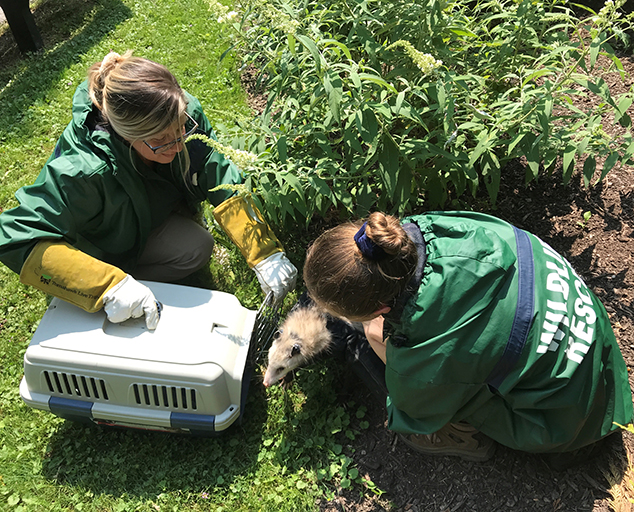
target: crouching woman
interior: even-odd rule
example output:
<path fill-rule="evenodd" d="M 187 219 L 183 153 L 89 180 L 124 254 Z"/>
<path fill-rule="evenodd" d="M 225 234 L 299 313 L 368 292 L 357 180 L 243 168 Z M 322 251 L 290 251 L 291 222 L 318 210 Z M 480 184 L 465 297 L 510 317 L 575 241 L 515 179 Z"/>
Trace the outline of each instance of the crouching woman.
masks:
<path fill-rule="evenodd" d="M 216 137 L 199 101 L 181 88 L 173 74 L 162 65 L 133 55 L 130 51 L 122 55 L 112 52 L 90 68 L 87 80 L 78 86 L 73 99 L 72 119 L 35 182 L 16 191 L 18 206 L 0 214 L 0 261 L 19 275 L 22 282 L 92 312 L 104 309 L 110 321 L 117 322 L 144 315 L 148 329 L 157 328 L 160 307 L 150 289 L 137 280 L 173 282 L 181 280 L 206 265 L 212 255 L 214 240 L 210 232 L 194 219 L 206 200 L 215 206 L 214 217 L 241 252 L 256 275 L 264 292 L 273 292 L 279 299 L 294 286 L 296 269 L 286 256 L 283 248 L 252 202 L 231 194 L 230 185 L 242 182 L 242 172 L 222 155 L 199 140 L 188 140 L 189 136 L 196 134 L 212 139 Z"/>
<path fill-rule="evenodd" d="M 367 339 L 384 363 L 389 428 L 401 433 L 404 441 L 418 451 L 430 454 L 457 455 L 469 460 L 488 460 L 497 442 L 514 449 L 531 452 L 575 454 L 590 447 L 632 419 L 633 409 L 627 370 L 604 307 L 563 257 L 535 236 L 489 215 L 464 212 L 434 212 L 399 220 L 381 213 L 373 213 L 366 222 L 344 224 L 322 234 L 309 249 L 303 275 L 310 295 L 317 304 L 334 315 L 365 322 Z"/>

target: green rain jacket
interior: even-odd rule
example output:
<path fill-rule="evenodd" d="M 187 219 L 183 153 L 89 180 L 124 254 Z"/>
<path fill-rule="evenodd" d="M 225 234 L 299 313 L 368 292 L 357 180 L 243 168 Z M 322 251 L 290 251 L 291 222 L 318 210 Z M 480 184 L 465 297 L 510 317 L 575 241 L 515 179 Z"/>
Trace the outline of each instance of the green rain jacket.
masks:
<path fill-rule="evenodd" d="M 33 184 L 22 188 L 15 194 L 20 205 L 0 214 L 0 260 L 18 274 L 33 247 L 42 239 L 62 239 L 81 251 L 128 272 L 133 270 L 152 230 L 162 224 L 173 211 L 187 204 L 194 213 L 195 205 L 207 199 L 214 205 L 218 205 L 232 194 L 226 190 L 209 193 L 210 189 L 221 184 L 239 183 L 242 178 L 238 168 L 198 139 L 187 143 L 191 164 L 185 179 L 181 175 L 179 156 L 170 164 L 157 164 L 154 170 L 145 165 L 125 141 L 110 130 L 99 125 L 99 112 L 88 96 L 87 81 L 77 88 L 74 96 L 72 120 L 62 134 L 52 155 Z M 197 99 L 186 93 L 188 114 L 200 125 L 197 131 L 215 139 L 215 135 Z"/>
<path fill-rule="evenodd" d="M 567 261 L 534 235 L 528 235 L 534 266 L 534 283 L 530 284 L 534 306 L 527 316 L 528 336 L 517 362 L 499 385 L 491 386 L 488 379 L 505 350 L 518 304 L 518 273 L 516 240 L 512 226 L 501 220 L 482 214 L 461 212 L 434 212 L 404 219 L 404 226 L 422 233 L 418 281 L 403 298 L 402 305 L 386 315 L 388 411 L 388 427 L 400 433 L 431 434 L 450 422 L 466 421 L 496 441 L 514 449 L 533 452 L 561 452 L 573 450 L 596 441 L 617 428 L 614 422 L 625 425 L 633 419 L 632 397 L 626 368 L 604 307 L 578 276 Z"/>

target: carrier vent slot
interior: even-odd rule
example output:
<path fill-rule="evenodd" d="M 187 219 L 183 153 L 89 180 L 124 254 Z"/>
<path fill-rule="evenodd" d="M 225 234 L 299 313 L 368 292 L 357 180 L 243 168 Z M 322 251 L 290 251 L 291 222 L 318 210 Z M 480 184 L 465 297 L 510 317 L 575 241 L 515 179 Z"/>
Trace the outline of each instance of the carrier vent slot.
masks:
<path fill-rule="evenodd" d="M 56 393 L 64 395 L 108 400 L 105 381 L 101 379 L 95 379 L 95 378 L 61 372 L 53 372 L 45 371 L 43 372 L 47 387 L 51 393 Z"/>
<path fill-rule="evenodd" d="M 63 373 L 61 373 L 64 385 L 64 389 L 65 389 L 67 394 L 70 395 L 72 395 L 72 393 L 67 374 Z"/>
<path fill-rule="evenodd" d="M 94 395 L 96 398 L 100 398 L 100 397 L 96 383 L 95 379 L 94 378 L 90 378 L 91 386 L 93 390 Z"/>
<path fill-rule="evenodd" d="M 54 371 L 53 375 L 56 386 L 56 391 L 61 394 L 63 394 L 63 391 L 61 385 L 60 380 L 56 371 L 55 373 Z"/>
<path fill-rule="evenodd" d="M 77 378 L 75 375 L 71 375 L 72 379 L 73 389 L 77 396 L 82 396 Z"/>
<path fill-rule="evenodd" d="M 90 398 L 91 396 L 89 388 L 87 382 L 86 378 L 83 376 L 81 376 L 81 380 L 83 389 L 86 396 L 86 397 Z"/>
<path fill-rule="evenodd" d="M 44 372 L 45 379 L 49 390 L 50 392 L 54 392 L 55 391 L 54 389 L 48 373 L 49 372 Z"/>
<path fill-rule="evenodd" d="M 133 384 L 134 399 L 137 405 L 153 406 L 176 409 L 186 409 L 197 410 L 197 401 L 196 390 L 191 388 L 170 386 L 165 386 L 142 384 Z"/>
<path fill-rule="evenodd" d="M 103 380 L 99 380 L 101 386 L 102 396 L 104 400 L 108 400 L 108 396 L 106 388 L 105 381 Z"/>

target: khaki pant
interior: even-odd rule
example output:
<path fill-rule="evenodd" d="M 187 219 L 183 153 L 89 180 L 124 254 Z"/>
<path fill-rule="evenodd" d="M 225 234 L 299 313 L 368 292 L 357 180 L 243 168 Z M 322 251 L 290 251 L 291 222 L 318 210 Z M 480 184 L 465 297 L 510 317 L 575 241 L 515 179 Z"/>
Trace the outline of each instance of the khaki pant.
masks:
<path fill-rule="evenodd" d="M 132 275 L 137 279 L 166 282 L 177 281 L 189 275 L 205 265 L 211 257 L 214 245 L 214 238 L 208 230 L 192 219 L 173 212 L 162 226 L 155 229 L 149 236 L 146 246 Z"/>

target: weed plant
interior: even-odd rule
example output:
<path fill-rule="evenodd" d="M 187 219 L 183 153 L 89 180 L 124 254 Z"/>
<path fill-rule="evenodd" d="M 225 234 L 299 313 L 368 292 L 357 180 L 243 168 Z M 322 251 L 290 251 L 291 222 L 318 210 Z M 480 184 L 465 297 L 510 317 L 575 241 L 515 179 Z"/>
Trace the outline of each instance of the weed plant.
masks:
<path fill-rule="evenodd" d="M 361 480 L 345 442 L 366 425 L 362 406 L 350 404 L 345 408 L 335 401 L 335 374 L 325 366 L 301 373 L 289 392 L 276 388 L 266 392 L 256 380 L 252 384 L 242 424 L 219 438 L 202 438 L 127 430 L 111 430 L 65 421 L 49 413 L 28 408 L 18 395 L 25 351 L 50 298 L 36 290 L 23 286 L 11 271 L 0 264 L 0 511 L 53 511 L 148 512 L 165 511 L 315 511 L 315 499 L 332 496 L 336 485 L 349 486 L 356 480 L 362 493 L 372 484 Z M 65 0 L 61 2 L 44 2 L 35 10 L 46 48 L 41 54 L 19 57 L 7 25 L 0 26 L 0 212 L 17 205 L 13 195 L 20 186 L 33 182 L 71 116 L 72 94 L 90 66 L 112 50 L 122 53 L 127 49 L 168 66 L 184 88 L 199 98 L 213 124 L 219 125 L 216 111 L 229 111 L 246 116 L 250 113 L 234 62 L 229 57 L 220 62 L 221 52 L 227 48 L 226 27 L 211 19 L 207 4 L 201 0 Z M 218 256 L 206 270 L 195 275 L 187 284 L 210 287 L 236 294 L 244 306 L 256 309 L 261 300 L 259 285 L 238 252 L 222 233 L 216 232 Z M 291 247 L 303 244 L 297 235 L 279 234 Z"/>
<path fill-rule="evenodd" d="M 618 8 L 624 0 L 608 1 L 598 14 L 588 10 L 581 20 L 564 0 L 434 0 L 413 2 L 404 0 L 247 0 L 233 13 L 209 0 L 222 22 L 234 30 L 235 43 L 246 64 L 259 70 L 259 80 L 269 102 L 257 121 L 245 123 L 233 142 L 260 155 L 261 164 L 253 170 L 247 185 L 258 196 L 271 217 L 286 225 L 309 221 L 314 213 L 324 214 L 331 207 L 347 210 L 347 215 L 364 215 L 373 208 L 402 214 L 418 207 L 443 207 L 466 192 L 474 194 L 483 186 L 495 205 L 502 173 L 508 161 L 521 158 L 527 163 L 527 181 L 560 167 L 567 183 L 577 165 L 582 166 L 586 185 L 603 178 L 615 164 L 631 164 L 634 149 L 628 112 L 634 98 L 631 91 L 614 98 L 602 78 L 594 78 L 600 62 L 617 74 L 624 71 L 614 49 L 628 44 L 627 30 L 632 26 L 632 15 L 623 15 Z M 613 139 L 604 133 L 602 122 L 618 122 L 623 128 L 623 135 Z M 590 94 L 600 98 L 598 106 L 584 112 L 577 101 Z"/>

